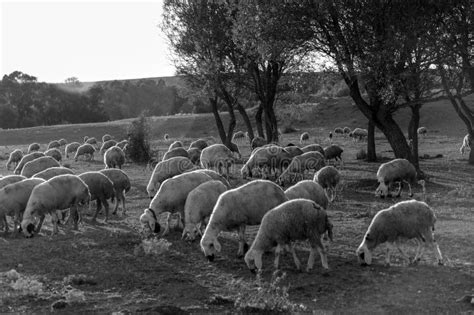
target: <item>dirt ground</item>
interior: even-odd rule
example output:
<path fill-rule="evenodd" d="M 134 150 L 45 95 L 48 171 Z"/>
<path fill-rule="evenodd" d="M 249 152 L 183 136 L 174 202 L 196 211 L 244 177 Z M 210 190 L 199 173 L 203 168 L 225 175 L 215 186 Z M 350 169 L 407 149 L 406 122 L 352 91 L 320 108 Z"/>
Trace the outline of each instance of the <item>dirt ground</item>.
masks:
<path fill-rule="evenodd" d="M 100 214 L 98 223 L 91 224 L 92 213 L 85 209 L 83 213 L 84 222 L 78 232 L 67 226 L 62 228 L 58 236 L 50 236 L 51 228 L 48 221 L 40 235 L 31 239 L 0 232 L 0 313 L 14 312 L 45 313 L 55 308 L 68 312 L 107 313 L 161 313 L 165 314 L 241 312 L 258 312 L 274 310 L 303 311 L 321 313 L 455 313 L 472 312 L 474 308 L 469 302 L 456 302 L 463 296 L 474 293 L 474 182 L 473 169 L 457 152 L 459 145 L 454 139 L 437 134 L 421 139 L 420 154 L 427 154 L 427 158 L 421 160 L 422 169 L 428 174 L 426 201 L 434 208 L 438 219 L 435 233 L 445 260 L 445 266 L 436 265 L 434 253 L 427 251 L 419 265 L 409 266 L 395 253 L 395 263 L 389 267 L 384 266 L 384 245 L 376 250 L 372 267 L 360 267 L 354 253 L 376 211 L 408 198 L 404 190 L 401 199 L 375 199 L 374 192 L 376 185 L 375 173 L 380 163 L 366 163 L 355 159 L 355 154 L 365 143 L 355 143 L 345 138 L 333 139 L 344 147 L 345 166 L 341 169 L 343 182 L 336 201 L 329 206 L 328 213 L 334 225 L 334 242 L 327 243 L 330 274 L 324 274 L 318 259 L 311 274 L 296 272 L 290 254 L 283 255 L 280 272 L 275 276 L 286 274 L 275 281 L 273 274 L 272 253 L 264 255 L 264 271 L 260 281 L 248 270 L 243 260 L 236 257 L 237 241 L 234 233 L 223 233 L 221 237 L 223 250 L 212 264 L 206 261 L 197 242 L 189 243 L 182 241 L 180 231 L 174 231 L 163 240 L 163 252 L 157 255 L 146 255 L 141 248 L 142 240 L 138 218 L 149 203 L 145 190 L 151 171 L 140 165 L 126 164 L 124 170 L 131 178 L 132 188 L 127 195 L 126 215 L 113 216 L 107 225 Z M 98 160 L 91 162 L 65 160 L 77 174 L 87 170 L 99 170 L 104 166 Z M 378 136 L 378 152 L 385 157 L 391 157 L 387 144 Z M 239 164 L 234 170 L 230 183 L 234 186 L 244 183 L 238 176 Z M 303 242 L 297 252 L 305 264 L 309 253 Z M 297 141 L 297 134 L 285 135 L 284 142 Z M 421 199 L 421 187 L 414 187 L 415 199 Z M 6 160 L 1 160 L 0 169 L 5 170 Z M 155 142 L 162 150 L 166 143 Z M 413 253 L 415 247 L 411 244 L 406 246 Z M 248 156 L 248 148 L 244 147 L 244 156 Z M 441 153 L 441 158 L 430 158 Z M 2 170 L 2 175 L 11 174 Z M 58 300 L 67 301 L 63 305 Z"/>

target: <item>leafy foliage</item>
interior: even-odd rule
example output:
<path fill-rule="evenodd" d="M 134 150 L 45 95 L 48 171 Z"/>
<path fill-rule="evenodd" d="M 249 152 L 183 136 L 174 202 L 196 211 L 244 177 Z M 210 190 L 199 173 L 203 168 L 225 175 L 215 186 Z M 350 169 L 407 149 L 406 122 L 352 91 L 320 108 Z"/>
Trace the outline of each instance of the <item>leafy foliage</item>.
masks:
<path fill-rule="evenodd" d="M 132 121 L 127 132 L 128 139 L 129 143 L 128 142 L 126 153 L 129 158 L 133 161 L 139 163 L 144 163 L 149 161 L 151 157 L 151 153 L 150 149 L 149 140 L 150 128 L 146 120 L 146 118 L 142 113 L 136 120 Z"/>

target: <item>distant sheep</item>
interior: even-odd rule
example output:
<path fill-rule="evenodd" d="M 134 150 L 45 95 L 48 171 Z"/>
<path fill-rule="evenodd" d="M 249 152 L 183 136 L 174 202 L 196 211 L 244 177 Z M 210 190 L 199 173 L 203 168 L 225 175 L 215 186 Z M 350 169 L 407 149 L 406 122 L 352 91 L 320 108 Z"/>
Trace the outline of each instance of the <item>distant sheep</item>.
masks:
<path fill-rule="evenodd" d="M 47 150 L 54 148 L 58 148 L 62 145 L 58 142 L 60 141 L 54 140 L 50 142 L 49 143 L 47 147 Z"/>
<path fill-rule="evenodd" d="M 170 139 L 168 134 L 165 134 L 163 137 L 163 138 L 165 141 L 169 141 L 169 139 Z"/>
<path fill-rule="evenodd" d="M 304 151 L 298 147 L 294 146 L 288 146 L 284 148 L 290 155 L 292 158 L 296 156 L 301 155 L 305 152 Z"/>
<path fill-rule="evenodd" d="M 324 155 L 326 160 L 329 161 L 333 159 L 337 162 L 338 160 L 340 161 L 340 165 L 342 168 L 343 164 L 343 160 L 342 157 L 343 149 L 336 145 L 331 145 L 325 148 L 324 149 Z"/>
<path fill-rule="evenodd" d="M 35 159 L 45 156 L 43 152 L 32 152 L 28 154 L 23 156 L 23 157 L 17 165 L 13 173 L 19 175 L 21 172 L 25 164 Z"/>
<path fill-rule="evenodd" d="M 202 150 L 201 154 L 200 161 L 202 167 L 210 169 L 216 167 L 218 174 L 224 174 L 223 169 L 227 170 L 226 171 L 226 175 L 229 176 L 230 172 L 229 170 L 235 160 L 232 151 L 228 149 L 225 145 L 221 144 L 214 144 L 209 146 Z"/>
<path fill-rule="evenodd" d="M 168 151 L 169 151 L 175 148 L 183 148 L 184 146 L 182 142 L 180 141 L 175 141 L 169 146 Z"/>
<path fill-rule="evenodd" d="M 66 139 L 62 138 L 57 141 L 59 142 L 61 146 L 64 146 L 68 143 Z"/>
<path fill-rule="evenodd" d="M 129 177 L 126 173 L 119 169 L 114 169 L 104 169 L 99 171 L 107 176 L 112 182 L 114 186 L 115 203 L 114 210 L 111 214 L 116 214 L 118 209 L 119 203 L 122 202 L 122 216 L 124 216 L 126 211 L 125 204 L 126 199 L 125 198 L 125 194 L 131 189 L 131 185 Z"/>
<path fill-rule="evenodd" d="M 372 262 L 372 251 L 379 245 L 386 242 L 388 243 L 388 248 L 385 260 L 386 265 L 390 265 L 390 254 L 396 246 L 399 251 L 406 260 L 411 263 L 415 263 L 419 261 L 422 255 L 424 246 L 429 245 L 434 251 L 439 265 L 443 264 L 443 258 L 434 237 L 434 226 L 436 221 L 436 217 L 433 211 L 426 203 L 415 200 L 401 201 L 387 209 L 382 210 L 377 213 L 372 220 L 362 242 L 356 252 L 360 263 L 370 265 Z M 404 251 L 399 247 L 401 240 L 415 239 L 418 246 L 415 255 L 412 261 Z"/>
<path fill-rule="evenodd" d="M 191 148 L 187 150 L 188 156 L 192 163 L 196 165 L 199 165 L 200 163 L 201 150 L 197 148 Z"/>
<path fill-rule="evenodd" d="M 83 138 L 83 142 L 86 143 L 86 141 L 90 138 L 88 136 L 84 136 Z"/>
<path fill-rule="evenodd" d="M 354 141 L 359 140 L 360 142 L 363 138 L 367 138 L 368 134 L 368 133 L 367 129 L 357 128 L 356 128 L 351 132 L 349 133 L 349 137 L 352 137 Z"/>
<path fill-rule="evenodd" d="M 106 151 L 110 148 L 116 145 L 117 145 L 117 141 L 113 140 L 108 140 L 104 142 L 103 142 L 99 152 L 101 155 L 105 154 Z"/>
<path fill-rule="evenodd" d="M 315 202 L 324 209 L 327 209 L 328 203 L 328 198 L 323 188 L 320 184 L 315 182 L 311 180 L 304 180 L 299 182 L 285 190 L 285 194 L 289 200 L 297 199 L 301 198 L 311 200 Z"/>
<path fill-rule="evenodd" d="M 420 127 L 417 129 L 417 133 L 420 135 L 421 135 L 425 136 L 427 133 L 427 128 L 425 127 Z"/>
<path fill-rule="evenodd" d="M 10 184 L 18 182 L 23 180 L 27 178 L 26 177 L 21 175 L 7 175 L 9 176 L 1 177 L 0 180 L 0 189 Z"/>
<path fill-rule="evenodd" d="M 208 144 L 206 140 L 202 139 L 199 139 L 194 141 L 190 144 L 189 149 L 196 148 L 200 150 L 202 150 L 208 146 Z"/>
<path fill-rule="evenodd" d="M 38 143 L 33 143 L 29 145 L 27 152 L 27 154 L 31 153 L 35 151 L 38 151 L 40 148 L 40 144 Z"/>
<path fill-rule="evenodd" d="M 97 145 L 98 143 L 95 137 L 89 137 L 91 138 L 87 138 L 85 141 L 85 143 L 87 143 L 93 145 Z"/>
<path fill-rule="evenodd" d="M 265 139 L 257 136 L 256 138 L 255 136 L 251 142 L 251 149 L 254 150 L 255 148 L 264 146 L 267 143 Z"/>
<path fill-rule="evenodd" d="M 9 158 L 6 164 L 7 171 L 8 170 L 10 169 L 10 165 L 14 164 L 15 168 L 17 166 L 23 157 L 23 153 L 20 149 L 16 149 L 10 153 Z"/>
<path fill-rule="evenodd" d="M 88 160 L 90 161 L 95 159 L 94 158 L 95 148 L 91 145 L 93 144 L 86 143 L 81 145 L 80 145 L 76 151 L 74 158 L 74 159 L 77 163 L 79 157 L 82 156 L 88 156 Z"/>
<path fill-rule="evenodd" d="M 343 130 L 344 135 L 347 135 L 351 133 L 351 129 L 348 127 L 344 127 Z"/>
<path fill-rule="evenodd" d="M 304 199 L 296 199 L 285 202 L 266 213 L 263 218 L 256 237 L 251 247 L 245 256 L 245 261 L 249 269 L 254 272 L 255 266 L 260 272 L 262 269 L 262 256 L 265 251 L 270 251 L 276 244 L 274 267 L 278 270 L 280 254 L 282 248 L 291 246 L 291 250 L 297 270 L 301 270 L 301 263 L 296 254 L 294 241 L 303 240 L 308 240 L 310 245 L 310 253 L 307 264 L 306 273 L 312 270 L 317 249 L 321 258 L 321 263 L 326 272 L 328 269 L 327 256 L 325 248 L 321 241 L 323 235 L 328 234 L 332 241 L 332 224 L 329 219 L 326 212 L 317 204 L 310 200 Z"/>
<path fill-rule="evenodd" d="M 114 184 L 107 176 L 100 172 L 93 171 L 91 172 L 86 172 L 79 175 L 78 176 L 87 186 L 91 195 L 90 199 L 91 201 L 96 200 L 97 208 L 95 213 L 91 221 L 96 221 L 97 216 L 101 209 L 102 205 L 104 206 L 105 210 L 105 222 L 109 221 L 108 220 L 109 214 L 109 205 L 107 199 L 114 198 L 115 194 L 114 189 Z"/>
<path fill-rule="evenodd" d="M 338 127 L 334 129 L 334 134 L 344 135 L 342 134 L 344 134 L 344 130 L 342 128 Z"/>
<path fill-rule="evenodd" d="M 300 136 L 300 144 L 302 144 L 308 142 L 310 137 L 308 132 L 303 132 Z"/>
<path fill-rule="evenodd" d="M 243 166 L 241 169 L 241 174 L 244 179 L 248 177 L 253 177 L 253 168 L 257 168 L 261 171 L 263 179 L 265 170 L 270 173 L 274 171 L 275 175 L 277 170 L 281 172 L 291 163 L 292 157 L 290 153 L 281 147 L 276 145 L 270 145 L 255 149 L 247 162 Z"/>
<path fill-rule="evenodd" d="M 106 150 L 106 151 L 104 155 L 104 160 L 105 168 L 117 168 L 121 169 L 122 166 L 125 162 L 125 155 L 123 151 L 123 150 L 116 146 L 113 146 Z"/>
<path fill-rule="evenodd" d="M 374 193 L 382 198 L 387 196 L 391 196 L 389 190 L 392 184 L 397 181 L 399 182 L 399 189 L 397 193 L 396 197 L 400 196 L 403 186 L 403 182 L 407 182 L 409 189 L 409 196 L 412 197 L 413 195 L 411 187 L 412 184 L 416 183 L 417 174 L 415 168 L 408 160 L 404 159 L 395 159 L 381 165 L 378 170 L 377 174 L 377 178 L 379 185 Z"/>
<path fill-rule="evenodd" d="M 62 155 L 60 150 L 56 148 L 51 148 L 53 149 L 48 149 L 48 150 L 44 152 L 45 156 L 49 156 L 54 158 L 55 159 L 59 162 L 61 162 L 62 158 Z"/>
<path fill-rule="evenodd" d="M 232 142 L 239 143 L 240 141 L 240 143 L 244 141 L 245 141 L 246 137 L 245 138 L 245 133 L 242 131 L 238 131 L 234 133 L 232 138 Z"/>
<path fill-rule="evenodd" d="M 55 176 L 67 174 L 69 174 L 73 175 L 74 173 L 71 169 L 64 167 L 51 167 L 44 170 L 33 175 L 32 178 L 40 178 L 46 180 L 48 180 Z"/>
<path fill-rule="evenodd" d="M 69 158 L 69 153 L 75 153 L 77 150 L 81 145 L 79 142 L 71 142 L 65 146 L 65 154 L 66 158 Z"/>
<path fill-rule="evenodd" d="M 319 184 L 325 190 L 328 197 L 331 202 L 336 198 L 337 186 L 340 182 L 341 176 L 339 172 L 335 167 L 331 166 L 326 166 L 317 171 L 314 176 L 313 181 Z"/>
<path fill-rule="evenodd" d="M 470 149 L 470 145 L 472 141 L 472 136 L 471 138 L 470 134 L 466 134 L 464 138 L 463 139 L 462 146 L 460 147 L 460 151 L 461 155 L 465 155 L 464 154 L 466 148 Z"/>
<path fill-rule="evenodd" d="M 273 182 L 265 180 L 254 180 L 237 188 L 226 191 L 219 197 L 211 215 L 210 219 L 200 243 L 202 251 L 209 261 L 213 261 L 215 252 L 221 252 L 221 246 L 217 238 L 220 232 L 229 230 L 238 229 L 239 239 L 239 247 L 237 255 L 241 257 L 245 254 L 246 243 L 245 236 L 245 230 L 247 225 L 256 225 L 260 224 L 263 217 L 269 210 L 288 200 L 281 188 Z"/>
<path fill-rule="evenodd" d="M 104 134 L 102 137 L 102 143 L 104 143 L 108 141 L 113 139 L 113 138 L 112 136 L 108 134 Z"/>
<path fill-rule="evenodd" d="M 50 156 L 44 156 L 33 160 L 25 164 L 20 174 L 28 178 L 48 168 L 53 167 L 59 167 L 60 165 L 57 160 Z"/>
<path fill-rule="evenodd" d="M 167 151 L 163 157 L 162 161 L 165 161 L 171 158 L 176 157 L 184 157 L 188 158 L 189 156 L 187 150 L 182 147 L 174 147 L 176 148 L 171 148 Z"/>
<path fill-rule="evenodd" d="M 294 157 L 291 162 L 287 169 L 282 173 L 278 179 L 278 182 L 282 185 L 287 182 L 295 182 L 299 177 L 304 178 L 304 172 L 307 170 L 312 170 L 317 171 L 326 165 L 324 158 L 319 152 L 310 151 L 301 155 Z"/>
<path fill-rule="evenodd" d="M 128 140 L 123 140 L 119 142 L 115 145 L 117 146 L 123 150 L 124 150 L 124 147 L 129 143 Z"/>
<path fill-rule="evenodd" d="M 325 155 L 323 147 L 318 144 L 312 144 L 305 146 L 300 149 L 304 152 L 303 153 L 314 151 L 314 152 L 318 152 L 322 155 L 324 156 Z"/>

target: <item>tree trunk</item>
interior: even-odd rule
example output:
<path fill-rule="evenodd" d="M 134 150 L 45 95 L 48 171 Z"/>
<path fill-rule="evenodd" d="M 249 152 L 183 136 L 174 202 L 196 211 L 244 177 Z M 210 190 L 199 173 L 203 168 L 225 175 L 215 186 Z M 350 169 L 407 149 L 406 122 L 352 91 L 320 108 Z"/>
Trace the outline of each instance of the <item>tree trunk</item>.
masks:
<path fill-rule="evenodd" d="M 390 144 L 394 152 L 395 158 L 402 158 L 406 159 L 412 163 L 412 158 L 409 146 L 404 135 L 402 131 L 391 115 L 387 115 L 384 117 L 380 117 L 376 122 L 375 120 L 375 125 L 382 131 Z"/>
<path fill-rule="evenodd" d="M 367 161 L 370 162 L 376 162 L 377 158 L 376 156 L 375 137 L 375 125 L 373 121 L 374 120 L 369 120 L 368 125 L 367 149 Z"/>
<path fill-rule="evenodd" d="M 225 129 L 221 118 L 218 111 L 218 101 L 217 95 L 216 97 L 210 98 L 209 99 L 211 106 L 212 112 L 214 116 L 219 134 L 219 135 L 221 139 L 222 143 L 226 143 L 226 138 L 227 140 Z"/>
<path fill-rule="evenodd" d="M 228 111 L 230 120 L 229 122 L 226 140 L 227 141 L 223 142 L 230 150 L 232 148 L 231 144 L 232 140 L 232 138 L 236 124 L 236 119 L 232 103 L 227 103 Z"/>
<path fill-rule="evenodd" d="M 419 104 L 414 105 L 410 106 L 411 112 L 411 117 L 408 128 L 408 137 L 411 142 L 410 146 L 412 158 L 412 163 L 415 167 L 419 176 L 422 177 L 422 173 L 420 169 L 419 163 L 418 146 L 418 134 L 417 132 L 419 127 L 420 115 L 420 109 L 421 105 Z"/>
<path fill-rule="evenodd" d="M 237 101 L 236 106 L 243 119 L 247 129 L 249 140 L 250 141 L 252 141 L 254 137 L 253 129 L 251 123 L 251 122 L 244 107 L 238 102 Z"/>
<path fill-rule="evenodd" d="M 265 117 L 265 127 L 267 143 L 269 143 L 273 142 L 273 127 L 271 121 L 270 115 L 270 111 L 267 105 L 266 105 L 264 109 Z"/>
<path fill-rule="evenodd" d="M 261 103 L 260 104 L 255 116 L 257 131 L 259 137 L 264 138 L 265 138 L 263 128 L 262 117 L 263 111 L 263 107 Z"/>
<path fill-rule="evenodd" d="M 471 165 L 474 165 L 474 150 L 473 141 L 472 141 L 474 138 L 474 134 L 470 133 L 471 137 L 470 136 L 471 141 L 469 143 L 470 150 L 468 163 Z"/>

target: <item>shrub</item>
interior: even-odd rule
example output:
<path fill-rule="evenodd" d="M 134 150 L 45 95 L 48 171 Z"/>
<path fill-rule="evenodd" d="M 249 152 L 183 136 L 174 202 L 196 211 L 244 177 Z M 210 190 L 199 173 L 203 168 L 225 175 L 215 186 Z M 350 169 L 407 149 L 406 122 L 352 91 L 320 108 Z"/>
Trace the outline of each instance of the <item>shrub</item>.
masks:
<path fill-rule="evenodd" d="M 356 159 L 359 160 L 366 160 L 367 158 L 367 153 L 365 149 L 360 149 L 356 154 Z"/>
<path fill-rule="evenodd" d="M 141 163 L 148 162 L 151 157 L 151 153 L 150 149 L 149 140 L 150 129 L 145 117 L 142 113 L 138 118 L 133 121 L 129 127 L 127 133 L 129 143 L 128 144 L 126 152 L 128 158 L 129 158 L 134 162 Z"/>

